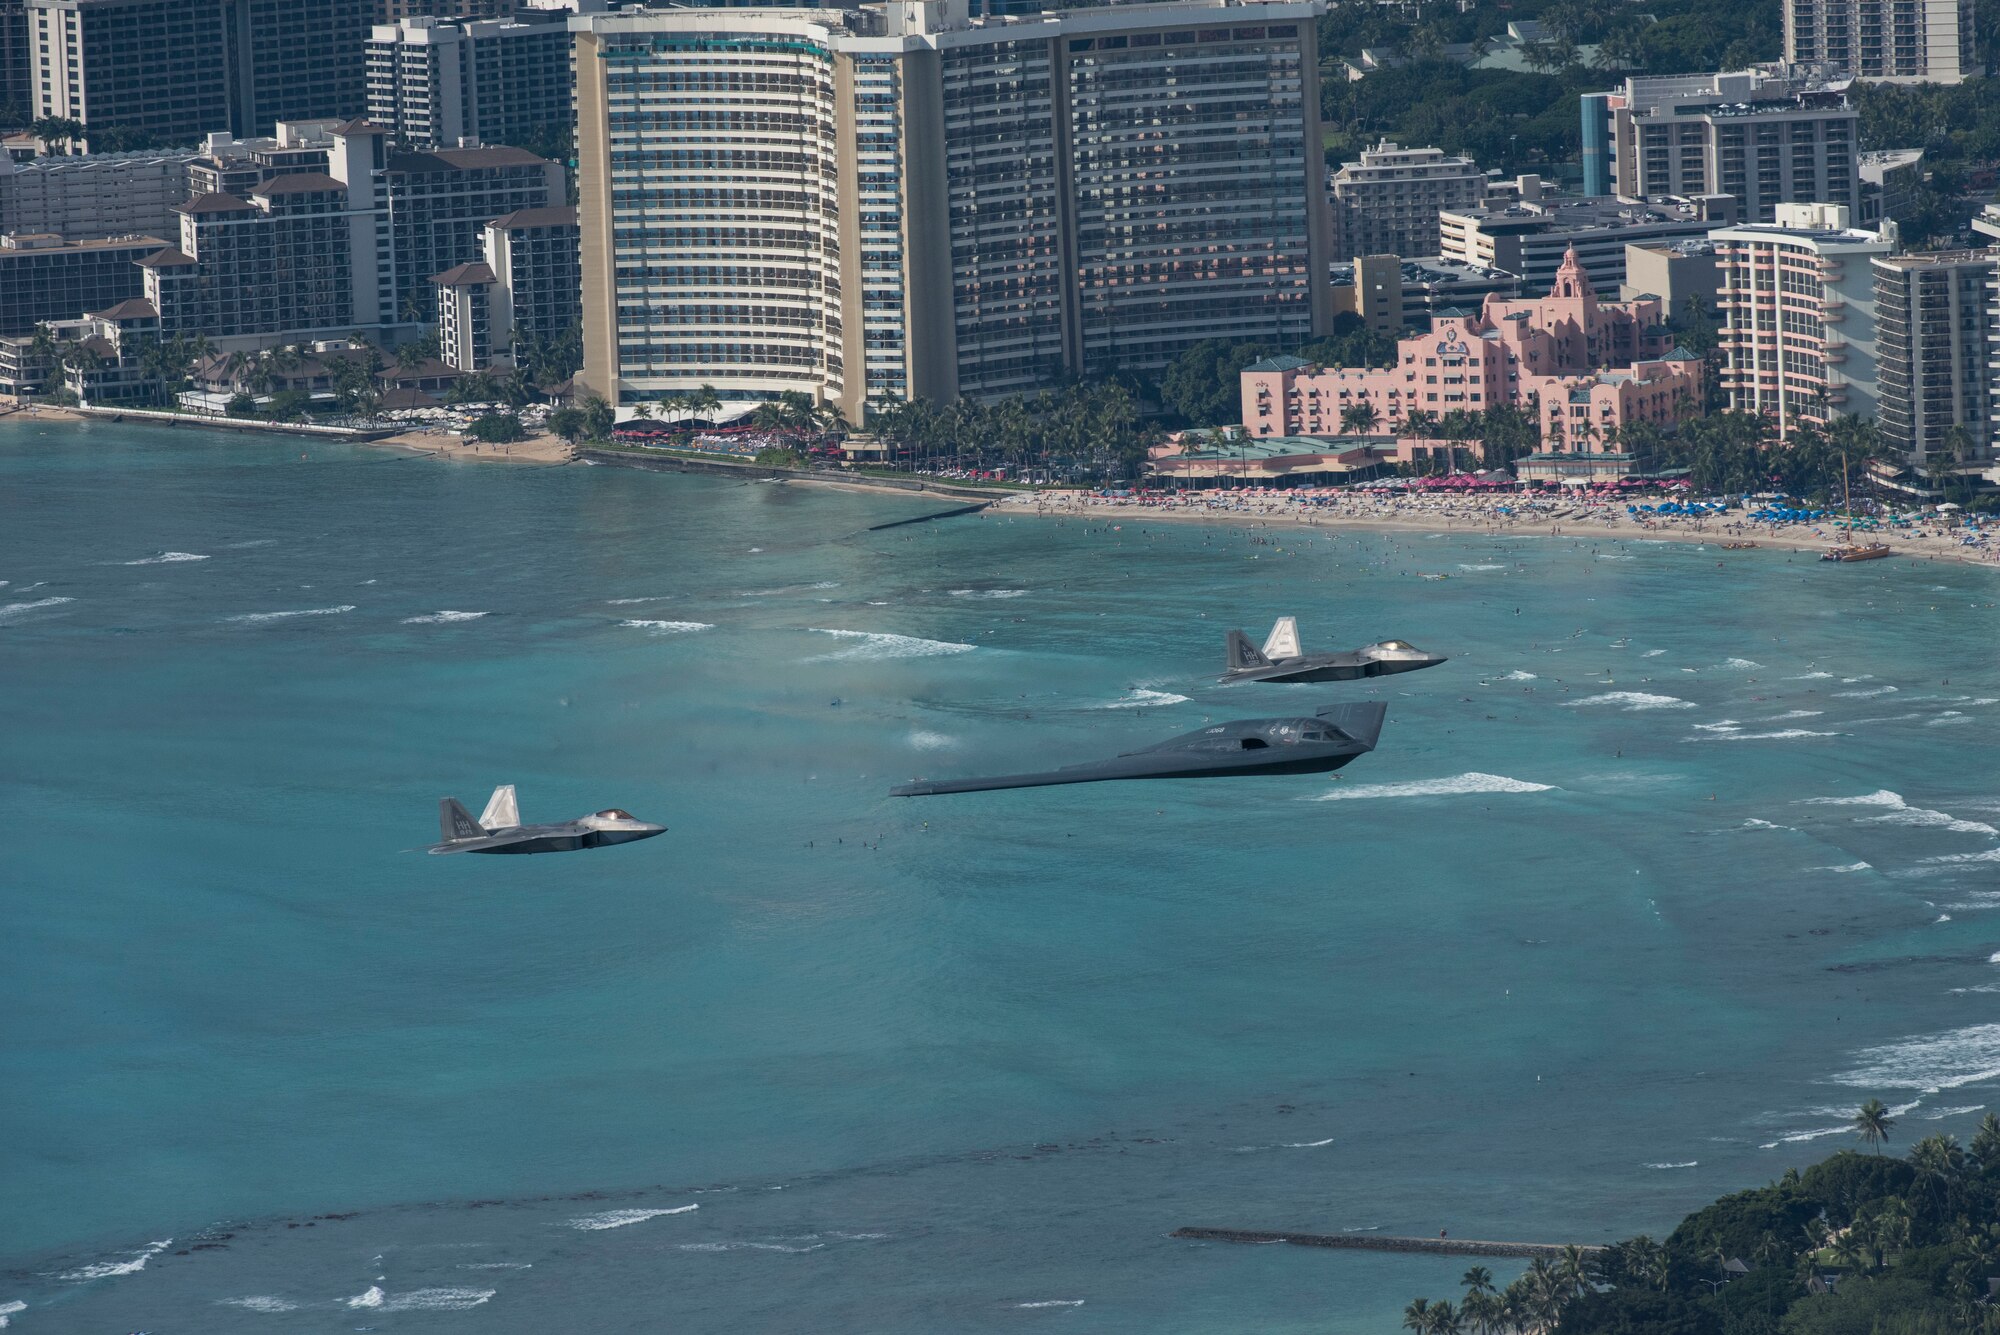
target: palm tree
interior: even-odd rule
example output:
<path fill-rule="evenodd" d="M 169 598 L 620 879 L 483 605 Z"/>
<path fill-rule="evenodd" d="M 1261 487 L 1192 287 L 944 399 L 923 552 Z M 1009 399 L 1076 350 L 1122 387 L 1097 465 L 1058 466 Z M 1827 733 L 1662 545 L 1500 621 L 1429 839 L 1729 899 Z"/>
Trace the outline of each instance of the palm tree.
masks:
<path fill-rule="evenodd" d="M 1889 1133 L 1895 1123 L 1886 1106 L 1878 1099 L 1872 1098 L 1861 1106 L 1853 1120 L 1853 1129 L 1864 1141 L 1873 1145 L 1879 1155 L 1881 1145 L 1889 1140 Z"/>
<path fill-rule="evenodd" d="M 1402 1323 L 1403 1328 L 1417 1335 L 1429 1335 L 1430 1327 L 1430 1301 L 1424 1298 L 1417 1298 L 1406 1307 Z"/>
<path fill-rule="evenodd" d="M 1440 1300 L 1428 1309 L 1426 1326 L 1424 1335 L 1460 1335 L 1462 1324 L 1459 1314 L 1449 1301 Z"/>
<path fill-rule="evenodd" d="M 714 387 L 708 384 L 702 384 L 688 396 L 688 406 L 691 414 L 712 421 L 712 415 L 720 410 L 722 401 Z"/>
<path fill-rule="evenodd" d="M 1989 1111 L 1982 1119 L 1972 1140 L 1970 1150 L 1972 1158 L 1978 1163 L 1982 1170 L 1989 1170 L 2000 1163 L 2000 1117 Z"/>
<path fill-rule="evenodd" d="M 1363 400 L 1348 405 L 1341 410 L 1341 423 L 1343 434 L 1364 434 L 1372 431 L 1379 421 L 1379 414 L 1373 403 L 1367 400 Z"/>
<path fill-rule="evenodd" d="M 1496 1291 L 1490 1270 L 1485 1267 L 1475 1265 L 1467 1270 L 1461 1278 L 1460 1282 L 1470 1295 L 1479 1295 L 1490 1294 Z"/>

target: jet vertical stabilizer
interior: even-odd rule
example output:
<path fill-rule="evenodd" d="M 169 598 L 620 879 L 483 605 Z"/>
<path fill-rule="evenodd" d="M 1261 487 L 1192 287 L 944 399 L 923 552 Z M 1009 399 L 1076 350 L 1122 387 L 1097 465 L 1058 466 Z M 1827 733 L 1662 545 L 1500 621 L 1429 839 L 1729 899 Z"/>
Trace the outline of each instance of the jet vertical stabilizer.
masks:
<path fill-rule="evenodd" d="M 1270 660 L 1253 646 L 1240 630 L 1231 630 L 1227 639 L 1227 655 L 1228 671 L 1235 672 L 1272 666 Z"/>
<path fill-rule="evenodd" d="M 483 838 L 487 832 L 479 823 L 475 822 L 465 807 L 454 798 L 444 798 L 440 803 L 441 836 L 445 844 L 463 840 Z"/>
<path fill-rule="evenodd" d="M 518 810 L 515 786 L 510 784 L 496 787 L 479 820 L 479 824 L 487 830 L 516 827 L 522 824 Z"/>
<path fill-rule="evenodd" d="M 1299 636 L 1296 617 L 1287 616 L 1277 620 L 1262 648 L 1262 654 L 1266 659 L 1274 661 L 1302 657 L 1303 653 Z"/>

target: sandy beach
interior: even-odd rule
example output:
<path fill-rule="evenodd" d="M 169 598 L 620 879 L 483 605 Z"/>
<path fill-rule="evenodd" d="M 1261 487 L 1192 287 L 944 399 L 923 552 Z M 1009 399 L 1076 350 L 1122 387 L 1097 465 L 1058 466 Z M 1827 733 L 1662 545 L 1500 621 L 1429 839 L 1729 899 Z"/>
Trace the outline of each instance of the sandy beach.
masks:
<path fill-rule="evenodd" d="M 440 458 L 478 462 L 552 464 L 571 462 L 573 456 L 572 447 L 561 438 L 550 433 L 535 433 L 509 444 L 489 444 L 444 431 L 412 430 L 397 435 L 362 443 L 429 455 Z"/>
<path fill-rule="evenodd" d="M 1104 496 L 1078 491 L 1047 491 L 1008 498 L 995 504 L 995 513 L 1117 520 L 1125 518 L 1179 522 L 1251 523 L 1316 528 L 1669 541 L 1703 544 L 1754 543 L 1760 549 L 1820 552 L 1840 539 L 1839 531 L 1826 524 L 1754 524 L 1736 514 L 1701 519 L 1626 513 L 1626 501 L 1596 502 L 1565 498 L 1430 496 L 1387 497 L 1337 492 L 1242 493 L 1217 491 L 1181 496 Z M 1985 531 L 1932 524 L 1867 535 L 1890 544 L 1896 557 L 2000 566 L 2000 546 Z"/>

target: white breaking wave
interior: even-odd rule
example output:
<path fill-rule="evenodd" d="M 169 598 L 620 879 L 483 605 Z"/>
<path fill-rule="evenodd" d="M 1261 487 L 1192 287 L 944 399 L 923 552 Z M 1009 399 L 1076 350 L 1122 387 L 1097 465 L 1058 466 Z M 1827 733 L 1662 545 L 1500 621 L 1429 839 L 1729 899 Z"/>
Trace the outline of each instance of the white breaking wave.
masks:
<path fill-rule="evenodd" d="M 1831 679 L 1833 674 L 1822 671 L 1814 671 L 1788 678 L 1788 680 L 1814 680 Z"/>
<path fill-rule="evenodd" d="M 1394 783 L 1355 785 L 1337 788 L 1312 800 L 1321 801 L 1383 798 L 1527 793 L 1551 791 L 1554 786 L 1477 772 L 1469 772 L 1454 777 Z"/>
<path fill-rule="evenodd" d="M 1662 656 L 1667 652 L 1663 649 L 1652 649 L 1644 652 L 1641 656 L 1646 657 Z"/>
<path fill-rule="evenodd" d="M 1514 681 L 1526 681 L 1538 679 L 1535 674 L 1520 670 L 1514 670 L 1497 679 L 1499 680 Z"/>
<path fill-rule="evenodd" d="M 260 1313 L 279 1313 L 298 1310 L 299 1304 L 280 1297 L 265 1295 L 253 1295 L 239 1298 L 228 1298 L 217 1300 L 218 1305 L 233 1306 Z"/>
<path fill-rule="evenodd" d="M 68 597 L 53 597 L 35 601 L 0 605 L 0 623 L 5 623 L 34 610 L 70 603 L 75 599 Z"/>
<path fill-rule="evenodd" d="M 430 615 L 418 616 L 404 619 L 403 624 L 443 624 L 477 620 L 490 614 L 486 612 L 475 612 L 448 610 L 442 610 Z"/>
<path fill-rule="evenodd" d="M 947 735 L 931 731 L 919 730 L 911 734 L 908 740 L 911 746 L 920 750 L 936 750 L 950 747 L 956 744 L 955 739 Z"/>
<path fill-rule="evenodd" d="M 1788 729 L 1761 733 L 1748 733 L 1737 731 L 1714 734 L 1689 740 L 1708 741 L 1775 740 L 1839 736 L 1838 732 L 1797 729 Z"/>
<path fill-rule="evenodd" d="M 172 1238 L 153 1242 L 126 1261 L 93 1263 L 59 1275 L 60 1279 L 71 1281 L 85 1281 L 133 1274 L 143 1270 L 151 1259 L 172 1244 Z"/>
<path fill-rule="evenodd" d="M 1872 689 L 1833 693 L 1833 698 L 1854 699 L 1864 699 L 1877 697 L 1897 692 L 1898 688 L 1891 686 L 1883 686 Z"/>
<path fill-rule="evenodd" d="M 1837 873 L 1851 873 L 1872 870 L 1871 864 L 1864 861 L 1859 861 L 1851 864 L 1836 866 L 1819 866 L 1807 868 L 1808 871 L 1819 871 Z"/>
<path fill-rule="evenodd" d="M 1945 711 L 1935 718 L 1929 721 L 1926 726 L 1931 727 L 1948 726 L 1973 722 L 1972 718 L 1961 711 Z"/>
<path fill-rule="evenodd" d="M 1951 1117 L 1968 1115 L 1972 1113 L 1983 1111 L 1985 1105 L 1965 1105 L 1960 1106 L 1940 1108 L 1923 1114 L 1924 1120 L 1943 1120 Z"/>
<path fill-rule="evenodd" d="M 971 644 L 947 642 L 894 634 L 835 629 L 809 628 L 815 633 L 857 641 L 851 648 L 816 657 L 813 661 L 858 660 L 887 660 L 949 655 L 973 651 L 977 647 Z"/>
<path fill-rule="evenodd" d="M 991 589 L 985 590 L 965 589 L 948 590 L 949 596 L 960 598 L 999 599 L 1010 599 L 1025 596 L 1030 592 L 1025 589 Z"/>
<path fill-rule="evenodd" d="M 657 596 L 620 598 L 606 600 L 607 605 L 632 605 L 671 600 L 673 596 L 669 595 Z"/>
<path fill-rule="evenodd" d="M 378 1310 L 384 1312 L 419 1311 L 459 1311 L 468 1310 L 483 1304 L 495 1296 L 498 1290 L 443 1287 L 418 1289 L 396 1294 L 388 1294 L 378 1286 L 372 1286 L 366 1292 L 346 1300 L 346 1306 L 351 1309 Z"/>
<path fill-rule="evenodd" d="M 1711 732 L 1731 732 L 1740 731 L 1742 725 L 1736 720 L 1722 720 L 1714 723 L 1694 725 L 1697 730 Z"/>
<path fill-rule="evenodd" d="M 202 561 L 210 559 L 208 555 L 171 551 L 167 551 L 154 556 L 121 563 L 127 566 L 144 566 Z"/>
<path fill-rule="evenodd" d="M 1016 1309 L 1074 1308 L 1084 1305 L 1086 1300 L 1044 1300 L 1040 1301 L 1024 1302 L 1015 1304 Z"/>
<path fill-rule="evenodd" d="M 1744 821 L 1740 828 L 1749 829 L 1788 830 L 1792 828 L 1780 825 L 1757 818 L 1751 818 Z"/>
<path fill-rule="evenodd" d="M 27 1303 L 16 1300 L 0 1304 L 0 1329 L 6 1328 L 9 1324 L 9 1318 L 13 1314 L 26 1310 Z"/>
<path fill-rule="evenodd" d="M 769 1251 L 790 1254 L 802 1254 L 824 1249 L 827 1244 L 816 1242 L 801 1246 L 795 1246 L 782 1243 L 747 1241 L 680 1243 L 679 1250 L 704 1253 L 718 1253 L 739 1250 L 752 1250 Z"/>
<path fill-rule="evenodd" d="M 1146 688 L 1135 687 L 1129 689 L 1127 695 L 1119 700 L 1094 707 L 1102 709 L 1117 709 L 1162 706 L 1187 702 L 1190 698 L 1183 695 Z"/>
<path fill-rule="evenodd" d="M 1930 1093 L 2000 1077 L 2000 1024 L 1982 1024 L 1865 1049 L 1856 1054 L 1857 1066 L 1834 1077 L 1838 1083 L 1854 1087 L 1915 1089 Z"/>
<path fill-rule="evenodd" d="M 491 1263 L 459 1263 L 457 1268 L 476 1270 L 522 1270 L 532 1268 L 534 1263 L 493 1262 Z"/>
<path fill-rule="evenodd" d="M 713 628 L 713 624 L 689 621 L 628 619 L 620 622 L 623 627 L 644 629 L 659 634 L 672 634 L 697 632 Z"/>
<path fill-rule="evenodd" d="M 1927 864 L 1979 863 L 2000 861 L 2000 847 L 1976 853 L 1934 856 L 1923 860 Z"/>
<path fill-rule="evenodd" d="M 1794 710 L 1762 720 L 1766 722 L 1776 722 L 1791 721 L 1806 718 L 1823 716 L 1824 711 L 1810 710 Z"/>
<path fill-rule="evenodd" d="M 600 1215 L 585 1215 L 580 1219 L 570 1219 L 571 1229 L 583 1229 L 588 1233 L 597 1233 L 603 1229 L 621 1229 L 630 1223 L 645 1223 L 650 1219 L 657 1219 L 662 1215 L 683 1215 L 695 1209 L 700 1209 L 700 1205 L 675 1205 L 669 1209 L 609 1209 Z"/>
<path fill-rule="evenodd" d="M 1309 1142 L 1283 1143 L 1280 1148 L 1318 1148 L 1334 1144 L 1335 1138 L 1330 1137 L 1319 1141 Z"/>
<path fill-rule="evenodd" d="M 1733 657 L 1724 661 L 1722 667 L 1740 670 L 1759 670 L 1764 666 L 1756 662 L 1738 657 Z"/>
<path fill-rule="evenodd" d="M 1945 829 L 1960 833 L 1995 835 L 2000 833 L 1995 827 L 1981 822 L 1958 819 L 1943 812 L 1910 806 L 1901 795 L 1889 790 L 1878 790 L 1873 793 L 1860 796 L 1802 799 L 1800 805 L 1863 806 L 1887 808 L 1881 816 L 1858 818 L 1869 823 L 1883 823 Z"/>
<path fill-rule="evenodd" d="M 245 614 L 224 618 L 230 622 L 252 624 L 266 623 L 298 617 L 335 615 L 355 611 L 355 605 L 341 605 L 323 608 L 292 610 L 264 613 Z"/>
<path fill-rule="evenodd" d="M 1643 1166 L 1651 1169 L 1662 1170 L 1683 1169 L 1692 1168 L 1698 1166 L 1698 1161 L 1686 1161 L 1682 1162 L 1664 1162 L 1648 1163 Z"/>
<path fill-rule="evenodd" d="M 1487 572 L 1507 569 L 1506 565 L 1497 563 L 1460 563 L 1458 568 L 1464 571 L 1473 572 Z"/>
<path fill-rule="evenodd" d="M 1640 692 L 1616 691 L 1563 703 L 1565 707 L 1579 707 L 1609 705 L 1622 706 L 1627 713 L 1663 709 L 1696 708 L 1693 703 L 1674 697 Z"/>

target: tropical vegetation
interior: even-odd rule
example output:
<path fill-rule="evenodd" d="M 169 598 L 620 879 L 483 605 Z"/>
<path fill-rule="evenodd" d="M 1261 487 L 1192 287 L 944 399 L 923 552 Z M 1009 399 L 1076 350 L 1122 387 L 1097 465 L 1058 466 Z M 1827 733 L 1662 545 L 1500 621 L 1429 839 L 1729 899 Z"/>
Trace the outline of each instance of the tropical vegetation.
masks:
<path fill-rule="evenodd" d="M 1897 1125 L 1892 1111 L 1872 1098 L 1854 1115 L 1854 1129 L 1873 1152 L 1844 1151 L 1768 1185 L 1726 1196 L 1686 1217 L 1663 1241 L 1641 1235 L 1597 1250 L 1567 1248 L 1557 1259 L 1539 1259 L 1503 1288 L 1482 1265 L 1466 1271 L 1457 1300 L 1420 1298 L 1407 1307 L 1402 1325 L 1414 1335 L 1988 1335 L 2000 1331 L 2000 1309 L 1989 1303 L 1989 1279 L 2000 1279 L 2000 1118 L 1986 1114 L 1968 1148 L 1946 1133 L 1921 1138 L 1900 1159 L 1881 1153 Z"/>
<path fill-rule="evenodd" d="M 966 399 L 942 406 L 922 398 L 905 401 L 882 400 L 870 411 L 871 430 L 892 446 L 900 463 L 924 471 L 1007 469 L 1061 479 L 1136 479 L 1143 471 L 1150 448 L 1166 438 L 1159 425 L 1141 419 L 1135 398 L 1123 384 L 1089 383 L 983 403 Z"/>

